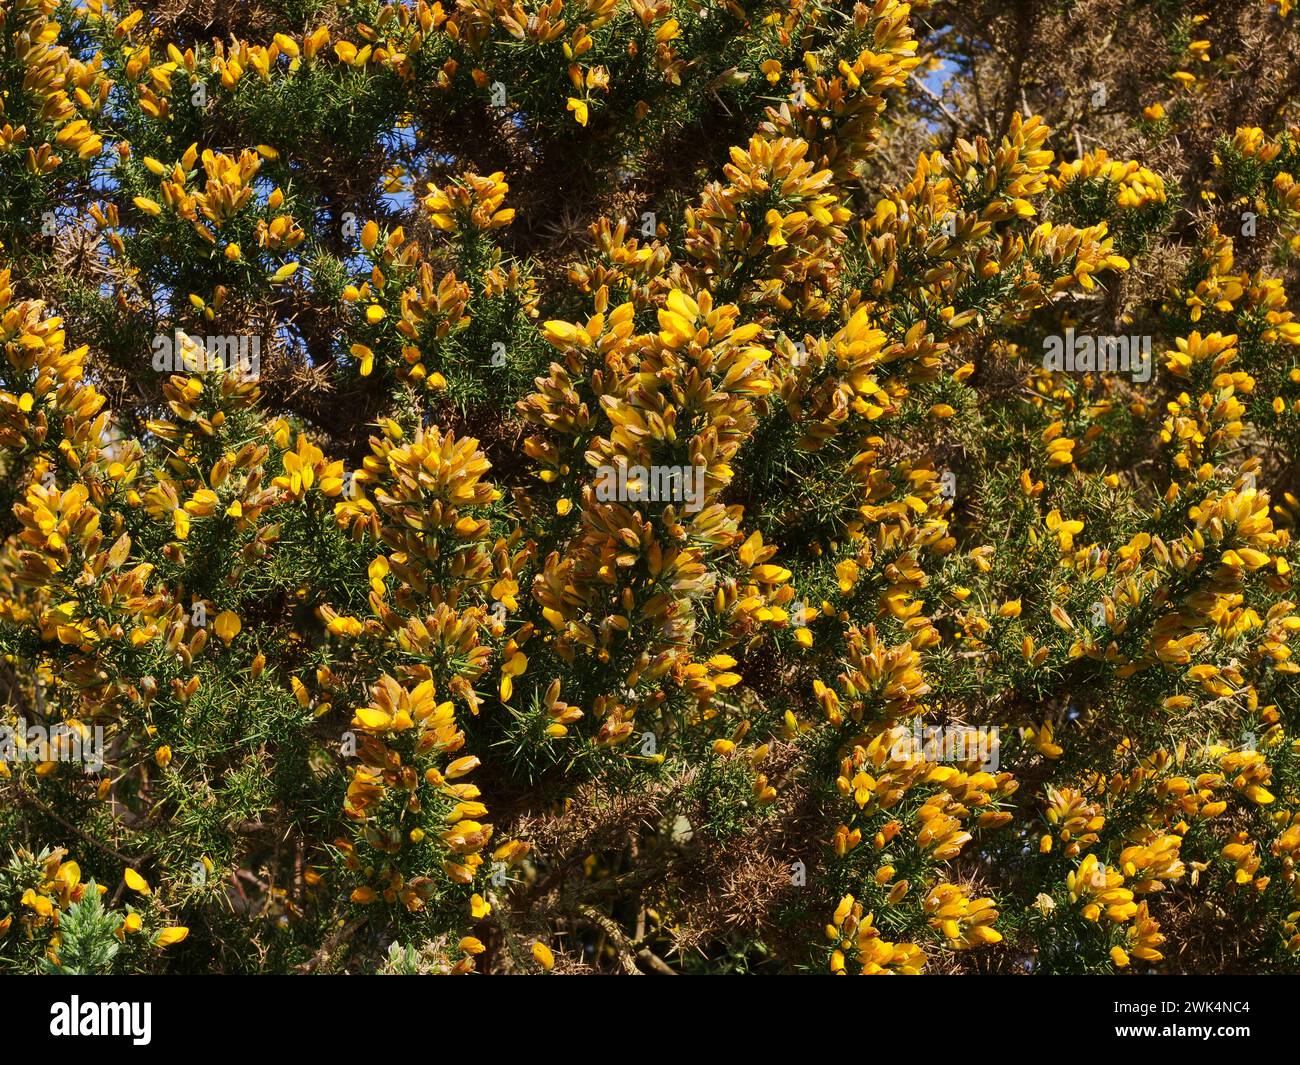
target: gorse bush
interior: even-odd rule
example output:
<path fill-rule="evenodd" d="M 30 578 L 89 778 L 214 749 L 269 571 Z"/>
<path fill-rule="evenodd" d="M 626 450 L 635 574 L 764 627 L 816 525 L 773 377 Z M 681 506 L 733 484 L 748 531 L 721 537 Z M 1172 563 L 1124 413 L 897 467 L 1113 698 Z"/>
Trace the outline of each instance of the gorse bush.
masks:
<path fill-rule="evenodd" d="M 13 0 L 0 11 L 0 681 L 0 969 L 13 972 L 1268 972 L 1300 969 L 1300 697 L 1295 526 L 1300 517 L 1300 325 L 1289 305 L 1300 277 L 1300 34 L 1289 1 L 940 3 L 670 0 L 250 0 L 246 3 Z"/>

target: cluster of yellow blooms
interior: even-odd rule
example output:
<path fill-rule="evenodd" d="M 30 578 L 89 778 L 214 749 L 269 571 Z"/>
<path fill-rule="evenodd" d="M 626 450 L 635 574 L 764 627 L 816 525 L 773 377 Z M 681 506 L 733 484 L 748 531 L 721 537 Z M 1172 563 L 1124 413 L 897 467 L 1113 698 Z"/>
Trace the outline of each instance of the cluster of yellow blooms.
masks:
<path fill-rule="evenodd" d="M 53 0 L 21 0 L 0 22 L 40 103 L 41 131 L 0 121 L 0 155 L 20 150 L 34 179 L 104 154 L 124 175 L 87 212 L 121 283 L 106 305 L 144 315 L 150 283 L 133 261 L 145 246 L 194 259 L 174 312 L 216 328 L 256 309 L 286 328 L 298 303 L 326 293 L 332 363 L 351 396 L 371 399 L 364 432 L 331 434 L 182 336 L 140 419 L 121 409 L 89 344 L 70 348 L 61 317 L 0 271 L 0 472 L 15 485 L 0 570 L 6 722 L 29 710 L 84 742 L 100 727 L 111 772 L 82 788 L 55 741 L 19 739 L 41 757 L 0 759 L 0 794 L 48 813 L 60 786 L 101 826 L 129 807 L 131 825 L 189 824 L 256 789 L 276 845 L 294 847 L 292 883 L 264 885 L 267 913 L 286 924 L 440 920 L 446 972 L 470 972 L 489 947 L 469 930 L 508 908 L 507 873 L 534 884 L 547 856 L 498 812 L 519 794 L 500 747 L 539 773 L 654 774 L 680 752 L 744 785 L 734 805 L 761 819 L 782 817 L 792 789 L 813 795 L 821 822 L 805 856 L 819 882 L 817 964 L 835 973 L 912 974 L 980 952 L 1031 951 L 1050 922 L 1093 967 L 1159 966 L 1172 917 L 1164 899 L 1203 889 L 1259 908 L 1284 966 L 1300 953 L 1300 827 L 1293 570 L 1300 502 L 1260 454 L 1300 441 L 1300 328 L 1280 277 L 1237 268 L 1235 240 L 1207 221 L 1186 271 L 1164 291 L 1155 383 L 1045 368 L 1029 338 L 1074 327 L 1144 251 L 1133 238 L 1176 194 L 1149 165 L 1095 151 L 1058 161 L 1041 118 L 1014 113 L 1003 132 L 920 154 L 909 179 L 863 202 L 860 165 L 879 137 L 886 104 L 921 63 L 906 2 L 858 2 L 831 47 L 802 51 L 827 13 L 801 1 L 762 17 L 761 77 L 781 95 L 687 208 L 647 229 L 600 217 L 551 317 L 530 268 L 501 250 L 518 227 L 506 171 L 424 181 L 406 229 L 362 218 L 345 260 L 322 248 L 313 206 L 273 145 L 208 148 L 163 134 L 199 84 L 234 100 L 328 76 L 494 93 L 494 41 L 546 49 L 572 86 L 564 132 L 597 124 L 613 99 L 605 46 L 616 31 L 665 94 L 689 81 L 687 5 L 661 0 L 385 4 L 372 19 L 182 50 L 109 0 L 82 0 L 79 15 L 111 54 L 80 62 L 62 44 Z M 95 891 L 65 850 L 17 850 L 0 875 L 0 961 L 20 934 L 58 967 L 66 914 Z M 180 942 L 206 902 L 169 848 L 153 890 L 132 864 L 121 875 L 132 896 L 114 934 L 156 948 Z M 1221 154 L 1265 174 L 1244 201 L 1275 222 L 1280 247 L 1298 235 L 1297 133 L 1240 128 Z M 490 357 L 489 325 L 545 354 L 492 418 L 457 399 Z M 150 156 L 95 125 L 114 90 L 148 119 Z M 206 830 L 194 845 L 204 876 L 239 884 L 246 853 L 216 850 Z M 1144 425 L 1147 469 L 1136 475 L 1112 444 L 1117 424 Z M 1000 375 L 1018 395 L 983 413 L 978 389 Z M 935 751 L 929 730 L 982 747 Z M 550 972 L 557 953 L 537 940 L 530 964 Z"/>
<path fill-rule="evenodd" d="M 1139 209 L 1149 204 L 1166 202 L 1163 180 L 1146 167 L 1133 160 L 1123 162 L 1112 160 L 1104 149 L 1097 149 L 1074 161 L 1062 161 L 1049 182 L 1050 189 L 1059 194 L 1073 181 L 1089 181 L 1106 182 L 1115 186 L 1113 193 L 1115 206 L 1122 209 Z"/>
<path fill-rule="evenodd" d="M 47 958 L 55 966 L 59 965 L 62 940 L 60 917 L 87 897 L 88 892 L 104 896 L 109 890 L 106 885 L 83 881 L 81 869 L 75 861 L 65 860 L 66 850 L 56 849 L 36 857 L 25 851 L 18 851 L 16 862 L 37 875 L 32 886 L 23 891 L 17 914 L 10 914 L 0 920 L 0 935 L 8 934 L 17 922 L 15 933 L 47 940 Z M 112 935 L 122 945 L 140 938 L 159 950 L 186 940 L 189 929 L 183 926 L 164 926 L 150 929 L 154 923 L 148 904 L 153 889 L 134 868 L 127 867 L 123 880 L 125 887 L 139 898 L 141 905 L 128 904 L 120 919 L 114 914 Z"/>
<path fill-rule="evenodd" d="M 15 28 L 8 39 L 25 88 L 34 94 L 30 107 L 52 134 L 51 140 L 40 142 L 39 132 L 20 122 L 16 127 L 0 106 L 0 152 L 23 151 L 26 170 L 41 177 L 55 171 L 65 159 L 63 153 L 70 153 L 84 161 L 99 154 L 105 143 L 86 118 L 101 113 L 111 89 L 111 80 L 106 76 L 101 56 L 88 64 L 75 58 L 67 47 L 59 43 L 61 26 L 51 18 L 59 6 L 56 0 L 19 0 L 6 11 L 6 24 Z"/>

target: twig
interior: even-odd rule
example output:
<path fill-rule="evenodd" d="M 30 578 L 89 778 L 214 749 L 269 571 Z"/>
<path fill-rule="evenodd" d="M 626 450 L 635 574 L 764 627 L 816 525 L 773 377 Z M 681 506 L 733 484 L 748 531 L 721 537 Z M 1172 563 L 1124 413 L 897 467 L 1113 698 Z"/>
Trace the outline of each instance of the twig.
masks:
<path fill-rule="evenodd" d="M 630 975 L 644 975 L 636 964 L 637 959 L 659 975 L 679 975 L 647 946 L 640 942 L 630 940 L 618 924 L 605 914 L 591 906 L 582 906 L 579 911 L 585 918 L 599 927 L 614 944 L 618 952 L 620 963 L 626 973 Z"/>
<path fill-rule="evenodd" d="M 675 976 L 680 975 L 647 947 L 642 947 L 637 953 L 637 958 L 647 965 L 658 974 Z"/>
<path fill-rule="evenodd" d="M 955 131 L 960 131 L 965 125 L 947 106 L 939 97 L 914 74 L 909 74 L 909 80 L 943 115 L 954 127 Z"/>
<path fill-rule="evenodd" d="M 346 939 L 351 939 L 358 929 L 368 921 L 367 917 L 356 918 L 335 930 L 325 941 L 315 955 L 308 961 L 297 967 L 300 974 L 310 973 L 329 960 L 330 955 L 340 942 Z"/>
<path fill-rule="evenodd" d="M 149 856 L 147 855 L 139 859 L 134 859 L 114 849 L 103 842 L 96 839 L 66 820 L 29 791 L 20 786 L 19 791 L 20 802 L 34 806 L 44 814 L 57 822 L 69 831 L 74 833 L 85 842 L 101 850 L 126 865 L 134 867 L 144 864 Z"/>
<path fill-rule="evenodd" d="M 582 916 L 601 929 L 614 944 L 617 952 L 620 964 L 627 975 L 644 975 L 637 966 L 633 946 L 616 922 L 600 911 L 590 906 L 582 906 L 579 911 Z"/>

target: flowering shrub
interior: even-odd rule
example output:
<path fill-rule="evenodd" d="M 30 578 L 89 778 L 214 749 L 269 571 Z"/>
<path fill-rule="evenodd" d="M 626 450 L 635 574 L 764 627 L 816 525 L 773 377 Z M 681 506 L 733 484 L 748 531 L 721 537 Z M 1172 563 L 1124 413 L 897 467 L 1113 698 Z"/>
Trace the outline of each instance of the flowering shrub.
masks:
<path fill-rule="evenodd" d="M 1300 517 L 1300 323 L 1292 309 L 1300 248 L 1300 54 L 1290 2 L 1022 5 L 716 0 L 268 0 L 243 6 L 16 0 L 0 12 L 0 970 L 15 972 L 1262 972 L 1300 969 L 1300 675 L 1294 529 Z"/>

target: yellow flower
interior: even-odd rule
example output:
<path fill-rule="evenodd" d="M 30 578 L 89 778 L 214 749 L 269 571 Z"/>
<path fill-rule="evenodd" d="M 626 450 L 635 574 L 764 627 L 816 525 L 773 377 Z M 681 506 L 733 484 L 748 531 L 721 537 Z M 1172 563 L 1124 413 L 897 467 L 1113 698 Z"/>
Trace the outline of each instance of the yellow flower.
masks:
<path fill-rule="evenodd" d="M 124 877 L 127 886 L 132 890 L 145 895 L 151 894 L 151 888 L 145 880 L 136 870 L 128 867 L 125 871 Z"/>
<path fill-rule="evenodd" d="M 859 567 L 856 561 L 850 559 L 842 561 L 836 564 L 835 569 L 841 593 L 847 594 L 852 590 L 858 579 L 859 573 Z"/>
<path fill-rule="evenodd" d="M 215 631 L 228 647 L 241 630 L 241 623 L 239 617 L 231 611 L 224 611 L 216 617 L 214 624 Z"/>
<path fill-rule="evenodd" d="M 180 926 L 170 926 L 164 928 L 155 936 L 154 944 L 159 947 L 165 947 L 176 944 L 184 940 L 188 935 L 189 931 L 188 927 Z"/>

